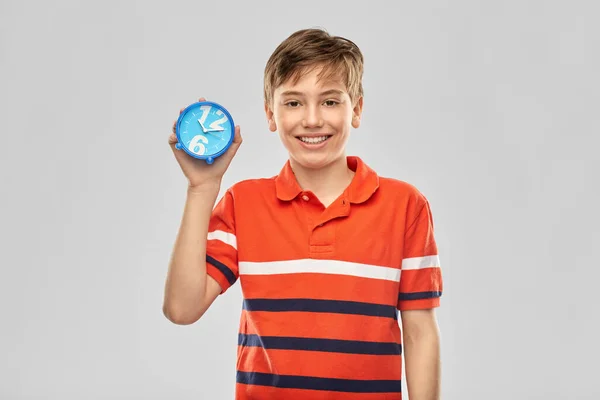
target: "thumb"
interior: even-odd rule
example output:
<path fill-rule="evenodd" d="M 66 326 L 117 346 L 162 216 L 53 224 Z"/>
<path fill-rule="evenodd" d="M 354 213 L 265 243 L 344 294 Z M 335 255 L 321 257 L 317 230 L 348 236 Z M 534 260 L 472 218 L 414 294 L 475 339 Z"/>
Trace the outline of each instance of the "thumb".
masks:
<path fill-rule="evenodd" d="M 232 147 L 235 147 L 237 151 L 237 149 L 241 144 L 243 140 L 241 134 L 241 130 L 239 125 L 238 124 L 235 128 L 234 137 L 232 144 Z"/>
<path fill-rule="evenodd" d="M 235 129 L 234 138 L 230 146 L 227 150 L 224 155 L 225 155 L 228 163 L 234 158 L 242 142 L 242 139 L 239 126 L 236 126 Z"/>

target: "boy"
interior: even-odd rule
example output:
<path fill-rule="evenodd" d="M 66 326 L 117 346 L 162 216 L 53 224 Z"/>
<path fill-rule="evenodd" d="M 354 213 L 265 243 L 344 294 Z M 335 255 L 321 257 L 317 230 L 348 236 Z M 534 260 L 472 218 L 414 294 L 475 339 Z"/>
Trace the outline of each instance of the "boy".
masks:
<path fill-rule="evenodd" d="M 216 298 L 240 279 L 244 300 L 239 329 L 236 399 L 370 399 L 401 399 L 402 352 L 405 356 L 407 384 L 410 400 L 440 399 L 439 334 L 434 312 L 443 288 L 429 202 L 415 187 L 398 180 L 380 177 L 359 158 L 344 155 L 350 127 L 359 128 L 363 102 L 362 84 L 363 56 L 357 46 L 347 39 L 331 36 L 323 30 L 311 29 L 295 32 L 278 46 L 265 67 L 265 109 L 269 130 L 278 134 L 290 157 L 278 175 L 267 179 L 251 179 L 232 185 L 213 209 L 219 193 L 222 177 L 243 140 L 237 125 L 233 146 L 210 166 L 174 148 L 175 136 L 169 138 L 174 154 L 189 182 L 184 214 L 170 264 L 165 290 L 164 313 L 169 320 L 180 325 L 197 322 Z M 401 313 L 403 340 L 398 322 L 398 309 Z"/>

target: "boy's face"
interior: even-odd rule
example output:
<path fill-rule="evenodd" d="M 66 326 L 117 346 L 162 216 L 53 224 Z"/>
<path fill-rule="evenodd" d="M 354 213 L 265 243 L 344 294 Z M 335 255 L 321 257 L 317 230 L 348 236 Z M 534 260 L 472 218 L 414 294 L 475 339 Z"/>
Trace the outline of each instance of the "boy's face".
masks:
<path fill-rule="evenodd" d="M 362 110 L 362 97 L 353 104 L 345 86 L 340 79 L 318 80 L 318 74 L 321 68 L 316 68 L 304 75 L 294 84 L 290 81 L 286 82 L 274 90 L 272 107 L 265 105 L 269 128 L 273 132 L 278 131 L 281 140 L 288 151 L 292 161 L 306 168 L 317 169 L 322 168 L 345 156 L 345 149 L 351 127 L 358 128 L 360 124 L 360 118 Z"/>

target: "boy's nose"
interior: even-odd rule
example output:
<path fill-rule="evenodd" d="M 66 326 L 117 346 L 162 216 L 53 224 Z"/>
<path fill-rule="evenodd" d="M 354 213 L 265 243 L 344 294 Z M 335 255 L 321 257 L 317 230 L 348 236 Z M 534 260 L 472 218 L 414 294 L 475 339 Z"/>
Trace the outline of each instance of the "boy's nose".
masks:
<path fill-rule="evenodd" d="M 304 117 L 302 122 L 304 128 L 309 128 L 322 127 L 323 123 L 322 117 L 320 113 L 319 107 L 311 106 L 307 106 Z"/>

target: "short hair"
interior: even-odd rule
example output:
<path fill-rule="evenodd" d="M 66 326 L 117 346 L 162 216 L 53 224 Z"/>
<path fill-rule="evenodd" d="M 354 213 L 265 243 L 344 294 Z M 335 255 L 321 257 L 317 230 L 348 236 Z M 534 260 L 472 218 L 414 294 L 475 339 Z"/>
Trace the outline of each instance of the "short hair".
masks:
<path fill-rule="evenodd" d="M 312 28 L 295 31 L 277 47 L 267 62 L 264 72 L 264 100 L 268 105 L 272 105 L 273 93 L 277 87 L 291 79 L 294 84 L 305 74 L 318 67 L 322 67 L 318 79 L 337 77 L 341 78 L 353 102 L 363 95 L 362 81 L 364 65 L 364 57 L 358 46 L 350 40 L 339 36 L 333 36 L 323 29 Z"/>

